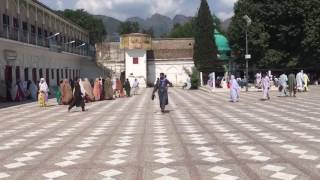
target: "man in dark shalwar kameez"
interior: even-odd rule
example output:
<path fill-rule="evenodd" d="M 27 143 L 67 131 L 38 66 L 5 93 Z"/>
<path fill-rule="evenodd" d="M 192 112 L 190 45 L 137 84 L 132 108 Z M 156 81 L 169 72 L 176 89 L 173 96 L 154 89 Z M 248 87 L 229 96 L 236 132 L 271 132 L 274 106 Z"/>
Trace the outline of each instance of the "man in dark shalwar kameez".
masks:
<path fill-rule="evenodd" d="M 126 93 L 127 97 L 130 97 L 131 87 L 131 85 L 129 79 L 126 79 L 125 84 L 124 82 L 124 86 Z"/>
<path fill-rule="evenodd" d="M 85 106 L 84 99 L 84 95 L 81 91 L 80 85 L 78 80 L 74 85 L 74 88 L 73 99 L 71 103 L 68 108 L 69 113 L 70 111 L 74 106 L 79 107 L 81 107 L 83 112 L 84 110 L 85 112 Z"/>
<path fill-rule="evenodd" d="M 165 77 L 164 73 L 160 73 L 160 78 L 157 82 L 154 88 L 153 92 L 152 99 L 154 99 L 155 94 L 158 90 L 159 99 L 160 103 L 161 112 L 165 112 L 165 106 L 168 105 L 168 87 L 169 85 L 172 86 L 172 83 L 168 80 Z"/>
<path fill-rule="evenodd" d="M 288 75 L 288 87 L 291 98 L 292 96 L 295 97 L 296 95 L 297 84 L 295 76 L 293 73 L 290 73 L 289 77 Z"/>

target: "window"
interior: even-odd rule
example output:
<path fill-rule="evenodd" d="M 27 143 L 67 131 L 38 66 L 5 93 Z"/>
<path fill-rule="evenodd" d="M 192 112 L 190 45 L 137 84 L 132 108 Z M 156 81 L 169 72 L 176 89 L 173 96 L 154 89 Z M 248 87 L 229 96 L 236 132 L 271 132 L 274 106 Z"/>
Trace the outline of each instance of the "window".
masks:
<path fill-rule="evenodd" d="M 26 22 L 22 22 L 23 30 L 24 31 L 28 31 L 28 23 Z"/>
<path fill-rule="evenodd" d="M 64 78 L 63 71 L 61 68 L 61 78 L 63 79 Z"/>
<path fill-rule="evenodd" d="M 10 25 L 10 19 L 8 15 L 3 14 L 3 24 L 6 25 Z"/>
<path fill-rule="evenodd" d="M 133 57 L 133 64 L 139 64 L 139 60 L 136 56 L 134 59 Z"/>

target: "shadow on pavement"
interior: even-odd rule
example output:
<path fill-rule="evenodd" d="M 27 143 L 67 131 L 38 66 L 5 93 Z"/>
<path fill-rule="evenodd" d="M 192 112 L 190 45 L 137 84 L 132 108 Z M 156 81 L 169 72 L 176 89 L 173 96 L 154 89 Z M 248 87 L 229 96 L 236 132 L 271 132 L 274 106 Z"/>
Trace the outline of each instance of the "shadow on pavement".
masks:
<path fill-rule="evenodd" d="M 28 101 L 16 102 L 0 102 L 0 109 L 5 108 L 17 106 L 26 104 L 35 102 L 37 101 L 33 101 L 29 100 Z"/>

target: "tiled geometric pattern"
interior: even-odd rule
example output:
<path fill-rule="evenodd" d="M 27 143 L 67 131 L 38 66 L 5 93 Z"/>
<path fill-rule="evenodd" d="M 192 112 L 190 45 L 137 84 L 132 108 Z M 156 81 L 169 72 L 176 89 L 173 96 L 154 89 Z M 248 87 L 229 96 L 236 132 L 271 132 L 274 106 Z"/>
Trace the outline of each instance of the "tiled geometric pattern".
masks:
<path fill-rule="evenodd" d="M 169 112 L 162 114 L 159 110 L 158 100 L 151 101 L 151 89 L 144 90 L 135 97 L 85 104 L 89 111 L 83 112 L 78 108 L 68 114 L 66 106 L 56 106 L 54 100 L 50 100 L 51 107 L 39 108 L 35 102 L 0 109 L 0 179 L 22 179 L 26 180 L 51 179 L 68 179 L 87 180 L 114 179 L 129 180 L 133 179 L 174 180 L 213 179 L 217 180 L 260 179 L 291 180 L 320 179 L 320 87 L 311 87 L 311 91 L 307 93 L 299 93 L 297 98 L 277 98 L 277 92 L 272 92 L 271 101 L 264 102 L 260 101 L 261 92 L 241 93 L 239 103 L 228 103 L 229 93 L 210 94 L 202 91 L 186 91 L 176 88 L 169 88 Z"/>

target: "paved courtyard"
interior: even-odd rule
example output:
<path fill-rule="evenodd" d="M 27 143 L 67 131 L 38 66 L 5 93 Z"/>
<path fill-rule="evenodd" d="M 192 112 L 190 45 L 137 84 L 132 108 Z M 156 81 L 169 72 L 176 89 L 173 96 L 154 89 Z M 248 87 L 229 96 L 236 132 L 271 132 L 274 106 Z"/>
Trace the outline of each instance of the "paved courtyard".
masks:
<path fill-rule="evenodd" d="M 228 102 L 228 93 L 209 94 L 202 91 L 185 91 L 178 89 L 170 89 L 169 112 L 163 115 L 159 112 L 158 101 L 150 101 L 151 89 L 144 90 L 141 94 L 135 97 L 87 104 L 89 111 L 83 113 L 78 109 L 68 114 L 66 106 L 57 106 L 51 101 L 52 106 L 45 109 L 39 108 L 36 103 L 32 103 L 0 109 L 0 179 L 38 180 L 49 179 L 76 180 L 116 179 L 123 180 L 178 180 L 193 180 L 208 179 L 225 180 L 248 179 L 256 180 L 263 179 L 301 180 L 308 179 L 320 180 L 320 88 L 312 88 L 312 92 L 299 94 L 297 98 L 276 98 L 277 93 L 273 91 L 271 101 L 267 102 L 260 101 L 261 93 L 254 92 L 242 93 L 241 102 L 233 104 Z"/>

